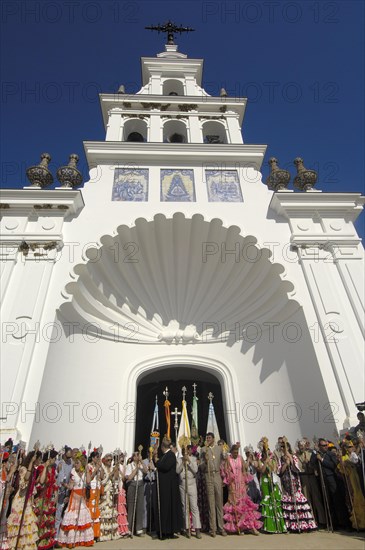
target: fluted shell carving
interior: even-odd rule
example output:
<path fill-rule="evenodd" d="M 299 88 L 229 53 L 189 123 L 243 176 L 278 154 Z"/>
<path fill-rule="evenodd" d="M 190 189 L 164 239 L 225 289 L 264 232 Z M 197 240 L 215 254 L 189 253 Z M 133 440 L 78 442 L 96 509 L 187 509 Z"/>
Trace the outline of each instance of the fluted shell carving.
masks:
<path fill-rule="evenodd" d="M 89 333 L 95 325 L 95 333 L 105 338 L 132 343 L 179 344 L 214 342 L 223 342 L 252 322 L 267 326 L 270 321 L 281 322 L 288 318 L 299 308 L 299 304 L 288 296 L 294 288 L 290 282 L 282 280 L 283 265 L 272 263 L 270 250 L 259 247 L 254 237 L 240 235 L 238 226 L 223 227 L 221 219 L 205 221 L 202 215 L 195 215 L 190 219 L 178 212 L 170 219 L 158 213 L 151 222 L 140 217 L 133 227 L 119 226 L 116 236 L 105 235 L 100 240 L 100 248 L 88 248 L 86 262 L 75 267 L 75 280 L 65 286 L 69 300 L 61 305 L 60 312 L 63 318 L 79 324 L 87 323 Z"/>

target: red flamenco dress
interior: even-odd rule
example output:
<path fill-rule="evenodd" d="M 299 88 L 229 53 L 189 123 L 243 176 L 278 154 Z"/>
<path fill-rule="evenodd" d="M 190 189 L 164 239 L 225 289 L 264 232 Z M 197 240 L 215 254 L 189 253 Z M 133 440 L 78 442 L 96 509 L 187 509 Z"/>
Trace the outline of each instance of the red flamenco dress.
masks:
<path fill-rule="evenodd" d="M 51 467 L 47 470 L 45 482 L 44 484 L 37 483 L 36 488 L 37 492 L 34 499 L 34 511 L 37 517 L 39 538 L 38 543 L 38 550 L 47 550 L 53 547 L 55 543 L 55 536 L 56 532 L 55 527 L 55 517 L 57 496 L 56 473 L 55 467 Z M 40 471 L 38 478 L 39 479 L 45 466 L 41 465 L 38 469 Z"/>

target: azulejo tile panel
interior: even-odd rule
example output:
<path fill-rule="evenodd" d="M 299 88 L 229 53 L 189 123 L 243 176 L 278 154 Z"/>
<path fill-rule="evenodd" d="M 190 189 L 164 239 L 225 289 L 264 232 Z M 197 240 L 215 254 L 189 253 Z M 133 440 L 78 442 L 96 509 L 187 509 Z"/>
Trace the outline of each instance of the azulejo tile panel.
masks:
<path fill-rule="evenodd" d="M 168 202 L 195 202 L 195 192 L 194 171 L 191 169 L 161 169 L 160 181 L 161 187 L 161 201 Z"/>
<path fill-rule="evenodd" d="M 148 200 L 148 193 L 149 173 L 149 169 L 138 169 L 116 168 L 114 175 L 114 180 L 112 194 L 112 201 L 129 201 L 140 202 Z"/>
<path fill-rule="evenodd" d="M 220 170 L 216 171 L 212 170 L 206 170 L 205 173 L 207 186 L 208 198 L 209 202 L 243 202 L 243 199 L 237 170 Z"/>

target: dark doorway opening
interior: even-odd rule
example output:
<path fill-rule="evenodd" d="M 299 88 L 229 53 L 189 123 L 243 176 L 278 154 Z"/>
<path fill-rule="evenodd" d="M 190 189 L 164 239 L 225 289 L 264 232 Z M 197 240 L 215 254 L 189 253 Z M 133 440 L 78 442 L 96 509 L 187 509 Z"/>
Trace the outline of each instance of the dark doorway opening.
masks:
<path fill-rule="evenodd" d="M 221 385 L 218 379 L 206 370 L 183 365 L 175 365 L 170 367 L 155 370 L 143 377 L 138 384 L 137 393 L 137 406 L 135 436 L 135 448 L 142 444 L 144 456 L 149 446 L 153 415 L 155 404 L 155 396 L 158 395 L 160 433 L 162 438 L 166 432 L 166 425 L 164 404 L 165 398 L 163 392 L 167 385 L 169 393 L 170 409 L 172 414 L 176 406 L 181 412 L 182 394 L 182 387 L 186 385 L 187 391 L 186 398 L 189 421 L 191 427 L 191 412 L 193 396 L 193 383 L 197 384 L 196 393 L 198 399 L 198 422 L 199 434 L 205 436 L 207 427 L 209 403 L 208 395 L 211 391 L 214 396 L 213 403 L 218 426 L 221 438 L 227 441 Z M 175 441 L 174 416 L 171 415 L 171 439 Z M 180 424 L 180 414 L 178 418 Z"/>

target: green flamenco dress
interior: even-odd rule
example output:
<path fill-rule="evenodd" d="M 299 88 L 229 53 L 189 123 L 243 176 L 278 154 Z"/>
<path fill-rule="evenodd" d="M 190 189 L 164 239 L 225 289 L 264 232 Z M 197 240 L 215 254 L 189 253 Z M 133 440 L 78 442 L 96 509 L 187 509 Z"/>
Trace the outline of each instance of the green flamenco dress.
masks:
<path fill-rule="evenodd" d="M 269 533 L 286 533 L 287 531 L 284 520 L 281 504 L 281 491 L 277 484 L 273 483 L 272 478 L 272 472 L 266 473 L 261 475 L 261 490 L 262 494 L 261 507 L 261 512 L 263 523 L 262 530 Z"/>

